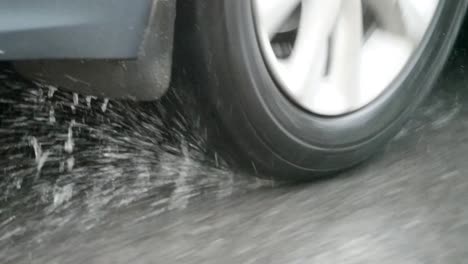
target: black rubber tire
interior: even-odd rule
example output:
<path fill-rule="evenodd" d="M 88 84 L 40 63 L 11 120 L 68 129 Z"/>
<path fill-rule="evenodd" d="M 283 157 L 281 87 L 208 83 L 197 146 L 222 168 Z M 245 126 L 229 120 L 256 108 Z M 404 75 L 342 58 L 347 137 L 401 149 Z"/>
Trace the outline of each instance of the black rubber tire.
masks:
<path fill-rule="evenodd" d="M 467 1 L 442 1 L 437 11 L 437 16 L 421 46 L 413 60 L 386 92 L 369 105 L 353 113 L 337 117 L 324 117 L 312 114 L 298 107 L 283 94 L 270 75 L 266 67 L 257 42 L 250 0 L 182 0 L 184 10 L 179 17 L 191 23 L 194 44 L 190 48 L 193 53 L 192 59 L 197 65 L 197 75 L 204 78 L 204 93 L 216 110 L 225 131 L 234 144 L 230 150 L 243 167 L 256 172 L 261 176 L 275 177 L 288 180 L 310 180 L 354 166 L 366 160 L 392 138 L 401 128 L 409 116 L 431 89 L 443 67 L 453 46 L 464 18 Z"/>

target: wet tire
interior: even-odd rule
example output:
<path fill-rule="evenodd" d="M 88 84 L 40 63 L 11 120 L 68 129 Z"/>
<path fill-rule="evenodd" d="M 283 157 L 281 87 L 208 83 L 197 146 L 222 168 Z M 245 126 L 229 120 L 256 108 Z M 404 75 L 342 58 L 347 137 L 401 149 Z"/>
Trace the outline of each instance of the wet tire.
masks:
<path fill-rule="evenodd" d="M 190 60 L 195 63 L 194 69 L 203 81 L 201 87 L 202 99 L 209 103 L 221 122 L 222 130 L 227 136 L 224 143 L 229 141 L 230 147 L 222 147 L 228 158 L 233 158 L 242 168 L 263 176 L 289 180 L 310 180 L 326 175 L 332 174 L 361 163 L 377 152 L 399 131 L 422 100 L 430 91 L 445 63 L 460 29 L 468 1 L 441 1 L 436 17 L 413 60 L 385 92 L 369 105 L 349 114 L 332 117 L 326 117 L 314 114 L 303 109 L 290 100 L 279 88 L 267 68 L 257 40 L 250 0 L 189 0 L 179 5 L 184 9 L 178 16 L 190 27 L 190 39 L 194 42 L 182 44 L 191 52 Z"/>

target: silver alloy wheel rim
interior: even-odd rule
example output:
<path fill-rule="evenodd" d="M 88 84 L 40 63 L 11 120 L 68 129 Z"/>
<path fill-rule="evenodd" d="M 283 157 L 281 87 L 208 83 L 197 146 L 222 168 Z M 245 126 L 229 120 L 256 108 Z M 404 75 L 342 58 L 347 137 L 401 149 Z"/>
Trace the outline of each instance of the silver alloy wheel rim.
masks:
<path fill-rule="evenodd" d="M 252 0 L 257 33 L 261 49 L 267 65 L 275 79 L 292 100 L 313 113 L 328 116 L 342 115 L 354 111 L 367 105 L 378 97 L 400 73 L 422 40 L 433 18 L 440 0 Z"/>

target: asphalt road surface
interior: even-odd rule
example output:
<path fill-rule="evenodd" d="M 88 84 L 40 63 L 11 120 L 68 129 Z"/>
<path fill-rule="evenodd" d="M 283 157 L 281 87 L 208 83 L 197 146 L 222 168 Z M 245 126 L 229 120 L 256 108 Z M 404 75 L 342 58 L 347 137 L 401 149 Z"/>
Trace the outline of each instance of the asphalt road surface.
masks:
<path fill-rule="evenodd" d="M 207 147 L 207 138 L 197 103 L 187 90 L 179 86 L 191 86 L 187 81 L 177 81 L 169 96 L 159 103 L 135 103 L 80 96 L 51 86 L 22 79 L 7 65 L 2 66 L 0 77 L 0 263 L 233 263 L 466 263 L 468 252 L 468 75 L 464 68 L 468 60 L 465 49 L 458 47 L 432 94 L 409 123 L 384 150 L 363 166 L 329 179 L 304 185 L 290 185 L 244 175 L 227 167 L 221 157 Z"/>

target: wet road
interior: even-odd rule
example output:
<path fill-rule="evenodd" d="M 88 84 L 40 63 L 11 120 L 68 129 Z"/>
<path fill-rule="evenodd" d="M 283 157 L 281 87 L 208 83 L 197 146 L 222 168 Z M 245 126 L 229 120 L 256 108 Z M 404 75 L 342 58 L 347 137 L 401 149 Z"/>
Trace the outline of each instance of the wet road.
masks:
<path fill-rule="evenodd" d="M 465 71 L 467 58 L 465 50 L 457 49 L 435 90 L 411 121 L 386 149 L 367 164 L 329 180 L 300 186 L 292 186 L 259 179 L 237 173 L 226 167 L 221 158 L 207 148 L 204 128 L 200 121 L 200 111 L 192 96 L 178 87 L 162 102 L 144 104 L 85 97 L 42 84 L 37 84 L 21 79 L 5 65 L 0 74 L 0 207 L 0 263 L 355 263 L 465 263 L 468 255 L 468 75 Z"/>

